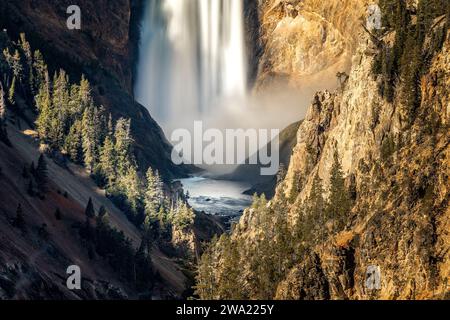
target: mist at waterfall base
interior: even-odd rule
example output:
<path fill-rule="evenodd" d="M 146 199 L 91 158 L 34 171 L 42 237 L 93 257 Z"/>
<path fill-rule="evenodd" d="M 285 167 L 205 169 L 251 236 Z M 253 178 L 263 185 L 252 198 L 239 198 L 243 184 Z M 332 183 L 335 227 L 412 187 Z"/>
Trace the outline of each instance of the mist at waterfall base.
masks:
<path fill-rule="evenodd" d="M 152 116 L 161 126 L 169 140 L 173 130 L 181 128 L 192 131 L 194 121 L 201 120 L 206 128 L 229 129 L 237 128 L 272 129 L 282 129 L 302 117 L 305 108 L 301 108 L 302 93 L 285 90 L 278 90 L 261 94 L 249 94 L 249 85 L 247 69 L 247 57 L 245 42 L 243 0 L 148 0 L 141 26 L 141 41 L 135 95 L 137 100 L 149 109 Z"/>
<path fill-rule="evenodd" d="M 250 93 L 247 69 L 247 55 L 245 41 L 243 0 L 147 0 L 141 26 L 141 38 L 135 96 L 137 100 L 149 110 L 151 115 L 160 124 L 169 140 L 173 131 L 177 129 L 186 129 L 193 132 L 194 121 L 202 120 L 204 128 L 229 129 L 283 129 L 290 124 L 303 118 L 315 88 L 306 87 L 302 90 L 287 89 L 283 86 L 274 86 L 259 94 Z M 237 213 L 249 205 L 251 199 L 241 193 L 251 187 L 239 182 L 218 180 L 208 176 L 194 177 L 182 182 L 191 195 L 190 203 L 194 208 L 208 212 L 228 215 Z M 236 166 L 227 166 L 222 165 L 203 167 L 211 175 L 215 176 L 233 171 Z"/>

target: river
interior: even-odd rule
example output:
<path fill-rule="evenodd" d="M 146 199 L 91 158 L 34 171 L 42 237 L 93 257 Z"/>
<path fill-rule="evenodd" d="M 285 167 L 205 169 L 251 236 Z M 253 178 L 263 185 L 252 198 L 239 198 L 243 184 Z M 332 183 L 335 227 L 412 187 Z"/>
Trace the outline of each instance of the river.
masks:
<path fill-rule="evenodd" d="M 224 180 L 217 180 L 205 177 L 191 177 L 193 178 L 182 179 L 180 180 L 183 185 L 185 191 L 189 192 L 189 203 L 195 210 L 202 211 L 208 214 L 224 216 L 233 218 L 241 215 L 244 209 L 251 205 L 252 201 L 252 197 L 242 193 L 252 187 L 246 183 Z"/>

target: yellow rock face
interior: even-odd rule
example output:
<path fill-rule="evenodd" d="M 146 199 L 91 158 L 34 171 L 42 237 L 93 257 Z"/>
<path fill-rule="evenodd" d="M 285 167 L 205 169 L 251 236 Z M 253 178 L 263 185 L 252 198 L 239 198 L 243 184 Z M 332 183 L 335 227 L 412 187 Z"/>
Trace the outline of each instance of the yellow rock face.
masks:
<path fill-rule="evenodd" d="M 324 79 L 334 79 L 336 73 L 340 71 L 348 71 L 351 65 L 351 57 L 355 51 L 357 37 L 366 12 L 367 0 L 335 0 L 327 1 L 307 0 L 303 1 L 269 0 L 262 6 L 261 19 L 261 29 L 264 51 L 260 63 L 260 70 L 257 83 L 257 88 L 262 89 L 274 81 L 282 80 L 287 81 L 290 86 L 296 87 L 304 85 L 305 81 L 309 83 L 313 81 L 324 81 Z"/>

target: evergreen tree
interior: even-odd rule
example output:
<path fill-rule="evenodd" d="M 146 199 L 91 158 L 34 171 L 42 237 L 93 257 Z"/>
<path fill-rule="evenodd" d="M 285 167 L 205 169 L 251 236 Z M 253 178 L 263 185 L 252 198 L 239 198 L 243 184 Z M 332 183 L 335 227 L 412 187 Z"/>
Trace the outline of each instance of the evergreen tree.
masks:
<path fill-rule="evenodd" d="M 37 130 L 41 139 L 45 141 L 49 138 L 50 126 L 52 116 L 51 91 L 51 86 L 49 77 L 48 73 L 44 73 L 44 78 L 39 87 L 38 94 L 35 99 L 38 112 L 38 116 L 36 122 Z"/>
<path fill-rule="evenodd" d="M 217 299 L 216 295 L 215 295 L 218 287 L 217 284 L 215 274 L 216 269 L 214 263 L 215 262 L 213 254 L 214 254 L 213 250 L 217 245 L 217 237 L 215 236 L 212 240 L 208 247 L 204 252 L 201 257 L 197 268 L 196 283 L 195 292 L 201 299 L 206 300 L 210 300 Z"/>
<path fill-rule="evenodd" d="M 237 243 L 234 243 L 228 235 L 222 235 L 219 241 L 219 245 L 221 248 L 222 257 L 221 276 L 218 280 L 218 297 L 222 299 L 231 299 L 236 300 L 245 298 L 241 295 L 243 294 L 242 287 L 240 280 L 241 271 L 239 267 L 240 259 L 239 250 L 238 252 Z"/>
<path fill-rule="evenodd" d="M 4 98 L 4 94 L 2 82 L 0 80 L 0 141 L 2 141 L 8 145 L 10 145 L 10 141 L 9 141 L 7 132 L 6 127 L 6 102 Z"/>
<path fill-rule="evenodd" d="M 46 120 L 50 121 L 50 125 L 48 135 L 49 141 L 52 147 L 57 150 L 61 149 L 63 146 L 66 133 L 66 127 L 68 123 L 69 111 L 69 87 L 68 89 L 69 82 L 67 74 L 61 69 L 60 72 L 54 74 L 51 108 L 51 117 Z"/>
<path fill-rule="evenodd" d="M 15 106 L 16 102 L 15 100 L 16 94 L 16 77 L 14 76 L 9 90 L 8 97 L 8 101 L 11 106 Z"/>
<path fill-rule="evenodd" d="M 3 86 L 3 84 L 0 80 L 0 126 L 3 126 L 5 122 L 6 118 L 6 111 L 7 113 L 6 107 L 5 94 Z"/>
<path fill-rule="evenodd" d="M 303 240 L 309 241 L 316 240 L 324 241 L 326 232 L 326 223 L 329 219 L 328 214 L 329 209 L 325 201 L 322 181 L 317 171 L 314 178 L 310 195 L 303 205 L 304 207 L 302 213 L 303 214 L 298 225 L 299 230 L 297 230 L 303 238 Z"/>
<path fill-rule="evenodd" d="M 151 259 L 146 242 L 142 241 L 140 246 L 136 253 L 134 258 L 135 270 L 135 283 L 138 290 L 142 291 L 150 289 L 152 287 L 153 279 L 153 274 L 152 263 Z"/>
<path fill-rule="evenodd" d="M 112 141 L 114 134 L 114 129 L 112 116 L 113 115 L 109 114 L 107 126 L 107 135 Z"/>
<path fill-rule="evenodd" d="M 25 228 L 25 221 L 24 219 L 22 207 L 20 203 L 19 203 L 17 208 L 16 211 L 16 216 L 14 220 L 13 224 L 16 228 L 23 229 Z"/>
<path fill-rule="evenodd" d="M 161 207 L 163 203 L 164 198 L 163 189 L 163 184 L 161 179 L 157 171 L 154 174 L 152 168 L 149 168 L 147 172 L 146 179 L 147 179 L 145 195 L 145 200 L 144 198 L 146 214 L 152 216 L 156 216 Z"/>
<path fill-rule="evenodd" d="M 133 143 L 133 139 L 131 135 L 131 121 L 121 118 L 116 122 L 115 133 L 115 148 L 117 156 L 117 169 L 119 175 L 124 175 L 126 174 L 131 162 L 132 156 L 131 148 Z"/>
<path fill-rule="evenodd" d="M 107 213 L 106 209 L 102 204 L 100 208 L 99 209 L 98 216 L 100 219 L 104 219 L 102 218 L 106 217 Z"/>
<path fill-rule="evenodd" d="M 294 248 L 292 235 L 289 228 L 288 217 L 287 199 L 282 195 L 279 200 L 273 203 L 273 211 L 274 221 L 273 225 L 274 233 L 274 244 L 275 248 L 273 253 L 274 255 L 274 265 L 276 268 L 274 273 L 276 276 L 277 281 L 281 281 L 292 265 L 292 257 L 294 254 Z"/>
<path fill-rule="evenodd" d="M 290 196 L 289 199 L 290 203 L 294 203 L 296 200 L 300 191 L 301 191 L 300 174 L 301 173 L 296 172 L 294 175 L 292 183 L 292 187 L 290 192 Z"/>
<path fill-rule="evenodd" d="M 14 78 L 20 82 L 22 82 L 23 76 L 23 67 L 21 61 L 21 57 L 19 51 L 16 49 L 13 56 L 12 55 L 11 64 L 11 70 L 12 68 Z"/>
<path fill-rule="evenodd" d="M 35 173 L 36 180 L 39 191 L 41 194 L 45 194 L 48 190 L 47 186 L 48 182 L 48 177 L 47 164 L 45 158 L 43 154 L 41 154 L 38 160 L 38 164 Z"/>
<path fill-rule="evenodd" d="M 172 220 L 173 225 L 181 229 L 186 229 L 190 227 L 194 224 L 195 214 L 193 209 L 189 207 L 186 203 L 182 202 L 177 204 L 177 208 L 176 208 L 174 216 Z"/>
<path fill-rule="evenodd" d="M 40 51 L 36 50 L 34 53 L 33 66 L 34 74 L 34 79 L 35 79 L 34 83 L 33 94 L 34 94 L 38 93 L 41 86 L 46 80 L 48 76 L 48 69 L 43 57 Z"/>
<path fill-rule="evenodd" d="M 35 86 L 34 84 L 33 61 L 33 54 L 29 42 L 27 41 L 24 33 L 21 33 L 19 39 L 19 45 L 23 54 L 24 55 L 26 64 L 25 63 L 24 73 L 26 76 L 28 81 L 29 87 L 28 86 L 27 91 L 28 95 L 27 98 L 30 99 L 34 96 L 34 90 Z"/>
<path fill-rule="evenodd" d="M 82 124 L 81 120 L 76 120 L 71 127 L 67 136 L 65 140 L 65 145 L 64 149 L 70 158 L 74 163 L 81 164 L 83 161 L 82 135 Z"/>
<path fill-rule="evenodd" d="M 95 216 L 95 212 L 92 200 L 92 198 L 89 198 L 87 206 L 85 210 L 85 215 L 86 215 L 88 219 L 96 217 Z"/>
<path fill-rule="evenodd" d="M 80 83 L 78 92 L 81 110 L 83 110 L 91 105 L 93 101 L 92 102 L 91 87 L 89 82 L 86 78 L 83 74 Z"/>
<path fill-rule="evenodd" d="M 116 173 L 117 163 L 117 159 L 113 141 L 110 136 L 107 136 L 101 149 L 100 154 L 100 169 L 103 175 L 106 179 L 107 187 L 112 187 L 117 178 Z"/>
<path fill-rule="evenodd" d="M 97 108 L 91 105 L 85 109 L 82 121 L 83 132 L 82 135 L 82 143 L 84 155 L 84 160 L 85 164 L 92 174 L 95 168 L 98 163 L 100 146 L 99 133 L 100 124 L 100 120 Z"/>
<path fill-rule="evenodd" d="M 334 161 L 331 172 L 330 183 L 330 188 L 329 193 L 330 193 L 328 209 L 328 216 L 336 221 L 339 229 L 341 229 L 345 226 L 346 218 L 349 216 L 352 205 L 352 202 L 349 193 L 346 188 L 341 165 L 338 156 L 337 151 L 334 155 Z"/>
<path fill-rule="evenodd" d="M 127 203 L 130 209 L 131 209 L 132 217 L 137 224 L 141 223 L 139 215 L 142 204 L 142 184 L 140 179 L 138 175 L 136 167 L 134 165 L 130 165 L 126 173 L 120 179 L 120 188 L 123 192 L 127 200 Z"/>
<path fill-rule="evenodd" d="M 57 208 L 55 212 L 55 216 L 56 220 L 62 220 L 62 214 L 59 208 Z"/>

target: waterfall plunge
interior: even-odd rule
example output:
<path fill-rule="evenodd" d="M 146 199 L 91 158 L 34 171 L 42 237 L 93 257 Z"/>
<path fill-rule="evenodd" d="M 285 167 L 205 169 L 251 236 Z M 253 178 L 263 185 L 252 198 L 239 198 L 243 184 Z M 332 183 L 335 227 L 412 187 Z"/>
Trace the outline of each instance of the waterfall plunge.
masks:
<path fill-rule="evenodd" d="M 232 108 L 231 100 L 245 97 L 247 82 L 243 14 L 243 0 L 148 0 L 142 26 L 139 67 L 135 93 L 137 100 L 151 111 L 152 116 L 168 131 L 178 128 L 189 128 L 195 120 L 201 120 L 212 116 L 222 108 Z"/>

